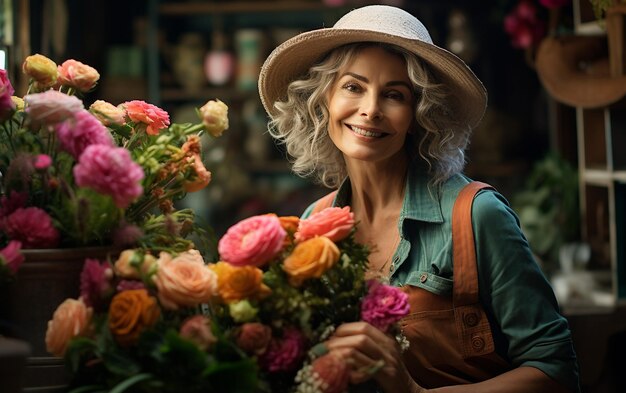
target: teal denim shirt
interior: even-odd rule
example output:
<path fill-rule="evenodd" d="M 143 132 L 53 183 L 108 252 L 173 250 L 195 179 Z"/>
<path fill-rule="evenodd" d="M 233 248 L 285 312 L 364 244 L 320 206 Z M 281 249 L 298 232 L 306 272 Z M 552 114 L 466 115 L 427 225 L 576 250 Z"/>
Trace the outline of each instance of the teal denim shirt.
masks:
<path fill-rule="evenodd" d="M 520 227 L 518 218 L 502 195 L 490 190 L 483 190 L 475 198 L 472 210 L 472 216 L 478 267 L 479 297 L 490 321 L 497 352 L 514 366 L 531 366 L 539 369 L 575 392 L 579 392 L 578 366 L 567 321 L 559 312 L 559 308 L 552 289 L 536 262 Z M 428 188 L 428 176 L 415 169 L 410 169 L 408 175 L 404 200 L 398 223 L 401 240 L 392 261 L 390 282 L 395 286 L 411 285 L 420 287 L 438 295 L 451 296 L 453 273 L 451 216 L 454 202 L 459 192 L 471 180 L 462 175 L 454 175 L 436 191 Z M 349 178 L 341 185 L 332 206 L 345 206 L 349 204 L 351 190 Z M 314 205 L 310 205 L 301 217 L 308 217 Z M 427 280 L 421 283 L 420 277 L 425 273 Z"/>

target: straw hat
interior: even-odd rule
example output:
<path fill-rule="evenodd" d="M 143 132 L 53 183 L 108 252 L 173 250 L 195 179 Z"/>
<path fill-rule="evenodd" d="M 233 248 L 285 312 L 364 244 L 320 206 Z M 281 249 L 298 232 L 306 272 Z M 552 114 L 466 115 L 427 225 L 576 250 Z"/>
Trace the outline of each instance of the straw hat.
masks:
<path fill-rule="evenodd" d="M 403 10 L 392 6 L 374 5 L 358 8 L 344 15 L 333 27 L 320 29 L 302 33 L 282 43 L 268 57 L 262 67 L 259 78 L 259 90 L 262 103 L 270 116 L 275 114 L 274 102 L 286 99 L 287 86 L 291 82 L 305 75 L 312 66 L 331 50 L 345 44 L 369 41 L 392 44 L 403 48 L 413 53 L 429 65 L 439 81 L 447 85 L 452 95 L 451 105 L 455 115 L 466 121 L 472 126 L 477 126 L 485 111 L 487 100 L 486 90 L 481 82 L 462 60 L 450 52 L 433 44 L 432 40 L 425 26 L 414 16 Z"/>

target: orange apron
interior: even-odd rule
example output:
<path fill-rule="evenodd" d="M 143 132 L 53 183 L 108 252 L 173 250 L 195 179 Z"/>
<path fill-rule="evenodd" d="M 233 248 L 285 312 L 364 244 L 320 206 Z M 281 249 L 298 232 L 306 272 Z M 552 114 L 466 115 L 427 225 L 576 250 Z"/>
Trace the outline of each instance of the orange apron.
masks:
<path fill-rule="evenodd" d="M 471 207 L 476 193 L 482 189 L 493 188 L 487 184 L 478 182 L 471 182 L 462 189 L 455 202 L 452 215 L 453 257 L 453 297 L 439 296 L 419 287 L 407 286 L 402 288 L 409 296 L 410 314 L 400 322 L 402 330 L 410 343 L 410 347 L 404 354 L 404 362 L 414 380 L 424 388 L 430 388 L 478 382 L 491 378 L 510 370 L 512 366 L 495 352 L 495 347 L 489 323 L 478 297 L 478 281 L 475 248 L 471 218 Z M 336 190 L 318 200 L 311 213 L 315 213 L 326 207 L 332 206 Z M 423 283 L 428 279 L 428 275 L 424 274 L 419 278 Z"/>
<path fill-rule="evenodd" d="M 471 218 L 471 208 L 474 197 L 479 190 L 492 187 L 484 183 L 472 182 L 463 188 L 455 202 L 452 218 L 453 244 L 453 294 L 451 298 L 437 295 L 419 287 L 407 286 L 403 288 L 408 294 L 411 309 L 410 314 L 401 321 L 401 327 L 411 345 L 404 355 L 404 361 L 414 380 L 424 388 L 434 388 L 444 386 L 471 383 L 488 379 L 512 369 L 511 365 L 496 353 L 489 322 L 478 297 L 478 281 L 475 248 Z M 419 278 L 423 282 L 428 279 L 427 273 Z"/>

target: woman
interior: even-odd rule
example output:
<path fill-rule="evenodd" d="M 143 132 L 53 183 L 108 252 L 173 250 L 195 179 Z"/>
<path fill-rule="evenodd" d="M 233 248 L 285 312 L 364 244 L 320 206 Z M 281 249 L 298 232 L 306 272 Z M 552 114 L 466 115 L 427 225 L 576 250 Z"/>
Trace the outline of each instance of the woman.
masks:
<path fill-rule="evenodd" d="M 351 381 L 355 384 L 373 380 L 383 392 L 556 392 L 579 391 L 576 359 L 566 319 L 560 316 L 552 290 L 536 264 L 513 211 L 501 195 L 471 181 L 461 174 L 470 133 L 480 120 L 487 104 L 483 85 L 459 58 L 433 44 L 423 24 L 402 9 L 386 6 L 368 6 L 351 11 L 330 28 L 300 34 L 277 47 L 262 67 L 259 83 L 261 99 L 271 118 L 270 133 L 286 145 L 295 173 L 315 177 L 326 186 L 339 190 L 313 204 L 303 216 L 328 205 L 350 205 L 358 223 L 357 240 L 372 246 L 370 274 L 388 277 L 392 284 L 405 287 L 411 301 L 411 313 L 401 324 L 411 346 L 403 355 L 396 341 L 364 322 L 341 325 L 326 343 L 327 349 L 342 355 L 351 366 Z M 458 199 L 467 205 L 466 229 L 456 224 L 453 245 L 453 208 Z"/>

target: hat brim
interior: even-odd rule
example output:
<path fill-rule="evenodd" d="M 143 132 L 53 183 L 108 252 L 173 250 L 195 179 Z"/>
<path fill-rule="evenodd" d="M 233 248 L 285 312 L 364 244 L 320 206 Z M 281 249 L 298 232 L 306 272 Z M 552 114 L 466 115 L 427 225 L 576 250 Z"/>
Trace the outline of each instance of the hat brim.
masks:
<path fill-rule="evenodd" d="M 275 102 L 286 99 L 287 86 L 293 81 L 305 75 L 312 66 L 331 50 L 346 44 L 361 42 L 376 42 L 392 44 L 403 48 L 415 54 L 426 62 L 440 83 L 447 85 L 453 97 L 452 105 L 454 113 L 473 127 L 479 123 L 485 111 L 487 103 L 487 94 L 483 85 L 467 65 L 455 55 L 435 45 L 418 40 L 409 39 L 390 34 L 366 30 L 325 28 L 302 33 L 286 41 L 273 50 L 262 66 L 259 77 L 259 91 L 262 104 L 270 116 L 276 115 Z"/>

